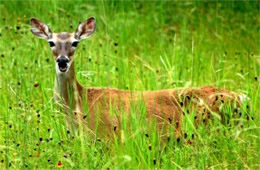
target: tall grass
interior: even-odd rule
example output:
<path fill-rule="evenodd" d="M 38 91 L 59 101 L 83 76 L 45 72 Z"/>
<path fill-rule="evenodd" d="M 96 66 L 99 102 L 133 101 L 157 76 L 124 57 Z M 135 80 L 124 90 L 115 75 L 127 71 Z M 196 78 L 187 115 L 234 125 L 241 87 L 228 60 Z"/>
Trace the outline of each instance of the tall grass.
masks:
<path fill-rule="evenodd" d="M 259 89 L 259 65 L 260 61 L 259 34 L 259 3 L 243 1 L 235 2 L 203 2 L 189 1 L 185 2 L 153 1 L 146 2 L 114 1 L 0 1 L 0 8 L 0 124 L 0 167 L 7 169 L 29 168 L 36 169 L 55 168 L 59 167 L 80 169 L 107 168 L 119 169 L 124 168 L 154 168 L 167 169 L 196 168 L 201 169 L 210 168 L 223 169 L 221 168 L 239 169 L 244 168 L 259 169 L 260 151 L 259 142 Z M 129 90 L 145 90 L 168 89 L 180 87 L 197 87 L 205 85 L 214 85 L 247 94 L 250 98 L 250 114 L 254 120 L 243 120 L 243 127 L 237 126 L 229 130 L 221 124 L 216 123 L 209 128 L 202 125 L 195 131 L 189 120 L 185 120 L 184 128 L 188 139 L 194 138 L 191 145 L 187 145 L 185 141 L 177 142 L 172 138 L 167 145 L 161 143 L 154 129 L 147 138 L 144 131 L 148 125 L 142 120 L 145 110 L 141 103 L 132 109 L 132 115 L 131 128 L 126 123 L 123 127 L 124 141 L 116 140 L 106 142 L 93 139 L 81 133 L 68 131 L 63 114 L 54 103 L 53 94 L 55 71 L 53 58 L 47 43 L 34 37 L 30 32 L 29 19 L 35 16 L 48 24 L 54 32 L 66 31 L 74 32 L 79 22 L 91 16 L 95 16 L 97 20 L 97 30 L 90 40 L 85 41 L 80 44 L 75 54 L 75 61 L 78 79 L 85 87 L 111 87 Z M 135 114 L 137 110 L 143 114 Z"/>

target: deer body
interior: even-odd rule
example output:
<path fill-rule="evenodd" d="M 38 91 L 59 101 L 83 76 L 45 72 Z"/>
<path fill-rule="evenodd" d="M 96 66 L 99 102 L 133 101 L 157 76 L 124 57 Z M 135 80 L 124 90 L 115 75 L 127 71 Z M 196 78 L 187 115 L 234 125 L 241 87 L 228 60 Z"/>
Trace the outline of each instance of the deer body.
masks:
<path fill-rule="evenodd" d="M 221 104 L 226 103 L 232 103 L 240 107 L 241 101 L 241 95 L 234 92 L 212 86 L 207 86 L 199 88 L 174 89 L 170 90 L 144 91 L 129 91 L 107 88 L 85 88 L 77 82 L 75 74 L 73 55 L 78 43 L 82 40 L 90 36 L 95 30 L 95 20 L 93 17 L 81 23 L 80 23 L 75 33 L 53 33 L 47 25 L 36 19 L 31 19 L 32 31 L 35 35 L 48 41 L 50 45 L 56 61 L 56 78 L 54 92 L 54 96 L 57 102 L 61 104 L 67 116 L 67 123 L 71 125 L 72 121 L 77 124 L 81 123 L 91 130 L 92 134 L 101 133 L 107 136 L 120 133 L 123 116 L 130 117 L 131 111 L 131 107 L 143 103 L 146 111 L 147 126 L 151 121 L 155 120 L 159 132 L 162 137 L 166 136 L 167 129 L 171 127 L 175 129 L 174 133 L 175 137 L 180 137 L 181 131 L 182 117 L 186 114 L 195 113 L 194 122 L 197 127 L 200 120 L 206 123 L 212 117 L 212 113 L 216 113 L 223 114 L 220 108 Z M 137 109 L 136 114 L 140 114 Z"/>
<path fill-rule="evenodd" d="M 166 133 L 163 133 L 163 128 L 166 129 L 173 126 L 175 129 L 174 136 L 178 138 L 182 133 L 181 129 L 182 117 L 189 112 L 197 111 L 195 122 L 197 127 L 199 121 L 206 123 L 209 121 L 211 113 L 209 112 L 214 112 L 219 113 L 220 111 L 219 106 L 225 101 L 237 102 L 238 106 L 240 103 L 240 99 L 235 98 L 240 96 L 233 92 L 213 86 L 207 86 L 199 88 L 175 89 L 151 91 L 128 91 L 110 88 L 84 88 L 76 79 L 73 64 L 67 77 L 61 74 L 57 74 L 57 81 L 55 87 L 55 94 L 59 96 L 56 100 L 62 99 L 62 104 L 67 115 L 72 115 L 73 122 L 77 124 L 82 121 L 93 132 L 90 134 L 94 134 L 98 133 L 102 135 L 109 136 L 120 133 L 122 116 L 129 116 L 131 105 L 137 104 L 142 100 L 146 108 L 147 123 L 149 124 L 149 120 L 153 119 L 156 121 L 158 129 L 162 137 L 166 137 Z M 83 104 L 87 105 L 87 109 L 83 109 Z M 70 121 L 72 116 L 67 116 Z M 119 113 L 119 115 L 115 114 L 114 112 Z"/>

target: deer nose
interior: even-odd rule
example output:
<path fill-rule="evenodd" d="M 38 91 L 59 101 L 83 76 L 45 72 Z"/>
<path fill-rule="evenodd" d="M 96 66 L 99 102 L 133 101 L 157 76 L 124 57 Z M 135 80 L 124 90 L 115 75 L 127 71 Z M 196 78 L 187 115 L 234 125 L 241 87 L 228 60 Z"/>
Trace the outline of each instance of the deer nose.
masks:
<path fill-rule="evenodd" d="M 69 61 L 66 57 L 62 56 L 57 59 L 58 64 L 65 64 L 69 62 Z"/>
<path fill-rule="evenodd" d="M 62 56 L 61 57 L 57 59 L 58 65 L 60 68 L 66 68 L 67 66 L 67 64 L 69 61 L 66 57 Z"/>

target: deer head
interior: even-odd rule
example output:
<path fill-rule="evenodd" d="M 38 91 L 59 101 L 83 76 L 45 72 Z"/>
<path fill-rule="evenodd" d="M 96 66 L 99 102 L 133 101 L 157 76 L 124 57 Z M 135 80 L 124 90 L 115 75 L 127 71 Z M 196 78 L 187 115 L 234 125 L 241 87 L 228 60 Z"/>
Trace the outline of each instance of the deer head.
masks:
<path fill-rule="evenodd" d="M 91 17 L 86 20 L 82 22 L 78 25 L 78 27 L 74 33 L 63 32 L 59 33 L 53 33 L 49 27 L 44 23 L 37 19 L 33 18 L 32 17 L 30 25 L 31 23 L 32 28 L 31 30 L 33 34 L 42 39 L 46 39 L 49 44 L 55 59 L 56 65 L 56 73 L 59 74 L 66 74 L 68 73 L 73 62 L 73 56 L 78 44 L 80 41 L 89 37 L 94 33 L 96 26 L 96 22 L 94 17 Z"/>

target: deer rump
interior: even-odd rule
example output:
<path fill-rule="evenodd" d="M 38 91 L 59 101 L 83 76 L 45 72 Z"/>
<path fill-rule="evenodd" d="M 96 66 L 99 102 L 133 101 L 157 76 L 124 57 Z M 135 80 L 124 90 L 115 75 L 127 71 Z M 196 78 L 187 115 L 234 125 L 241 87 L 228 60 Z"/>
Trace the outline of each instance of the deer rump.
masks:
<path fill-rule="evenodd" d="M 218 118 L 223 124 L 231 118 L 230 114 L 225 113 L 227 110 L 235 115 L 239 112 L 241 116 L 244 95 L 227 90 L 212 86 L 207 86 L 199 88 L 188 88 L 167 90 L 149 91 L 129 91 L 107 88 L 89 88 L 85 89 L 87 95 L 82 97 L 83 100 L 86 96 L 87 103 L 84 108 L 84 100 L 82 101 L 84 113 L 81 118 L 95 136 L 106 136 L 110 137 L 115 135 L 113 134 L 119 135 L 123 125 L 123 121 L 128 121 L 127 126 L 131 126 L 131 121 L 135 116 L 135 120 L 145 119 L 145 128 L 154 127 L 153 121 L 155 122 L 158 133 L 161 138 L 165 138 L 170 135 L 174 136 L 177 138 L 181 137 L 182 133 L 182 124 L 185 116 L 192 114 L 194 115 L 193 119 L 195 127 L 198 127 L 200 122 L 208 124 L 209 120 Z M 169 129 L 173 129 L 172 134 L 169 134 Z"/>

